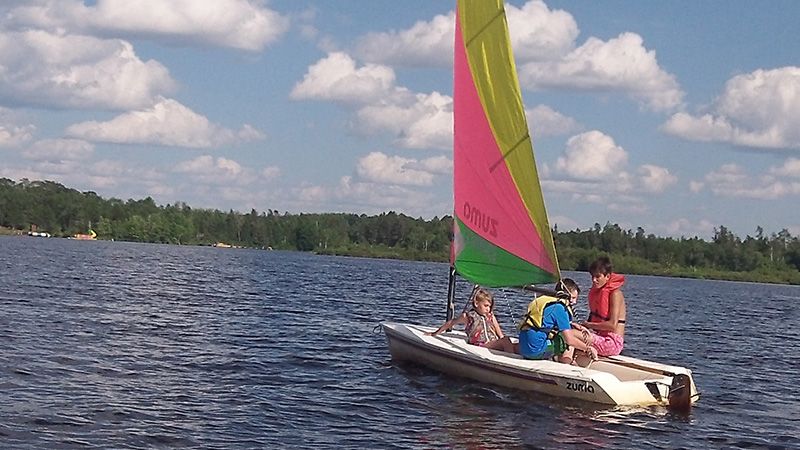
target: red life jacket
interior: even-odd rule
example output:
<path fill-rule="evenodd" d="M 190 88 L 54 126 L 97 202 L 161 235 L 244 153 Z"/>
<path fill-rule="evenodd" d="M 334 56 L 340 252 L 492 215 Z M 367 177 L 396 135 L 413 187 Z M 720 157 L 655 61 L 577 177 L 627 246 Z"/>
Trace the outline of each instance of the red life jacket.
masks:
<path fill-rule="evenodd" d="M 592 287 L 589 292 L 588 299 L 590 312 L 588 322 L 596 322 L 607 321 L 609 318 L 610 294 L 621 287 L 625 281 L 624 276 L 620 274 L 612 273 L 605 285 L 600 288 Z"/>

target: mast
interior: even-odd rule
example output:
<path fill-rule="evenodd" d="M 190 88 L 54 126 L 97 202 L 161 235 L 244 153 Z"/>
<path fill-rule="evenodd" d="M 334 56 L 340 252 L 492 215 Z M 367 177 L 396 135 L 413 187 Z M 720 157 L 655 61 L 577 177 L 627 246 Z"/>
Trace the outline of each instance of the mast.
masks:
<path fill-rule="evenodd" d="M 448 321 L 454 318 L 455 302 L 455 294 L 456 274 L 456 270 L 454 266 L 450 264 L 449 275 L 448 292 L 447 299 L 447 303 L 446 320 Z"/>

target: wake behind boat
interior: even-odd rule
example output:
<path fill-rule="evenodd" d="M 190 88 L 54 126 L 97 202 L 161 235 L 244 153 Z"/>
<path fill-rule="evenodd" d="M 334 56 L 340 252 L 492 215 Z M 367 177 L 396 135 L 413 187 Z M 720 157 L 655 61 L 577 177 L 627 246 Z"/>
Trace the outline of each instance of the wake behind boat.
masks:
<path fill-rule="evenodd" d="M 527 288 L 539 284 L 552 283 L 561 278 L 555 247 L 546 212 L 508 34 L 508 28 L 502 0 L 458 0 L 455 25 L 454 66 L 454 218 L 447 320 L 453 318 L 456 275 L 484 287 Z M 690 370 L 622 356 L 602 358 L 585 368 L 546 360 L 526 360 L 519 356 L 469 344 L 464 333 L 452 332 L 431 337 L 424 333 L 434 329 L 410 324 L 382 323 L 393 359 L 415 362 L 443 372 L 493 384 L 611 405 L 670 405 L 687 410 L 698 396 Z"/>

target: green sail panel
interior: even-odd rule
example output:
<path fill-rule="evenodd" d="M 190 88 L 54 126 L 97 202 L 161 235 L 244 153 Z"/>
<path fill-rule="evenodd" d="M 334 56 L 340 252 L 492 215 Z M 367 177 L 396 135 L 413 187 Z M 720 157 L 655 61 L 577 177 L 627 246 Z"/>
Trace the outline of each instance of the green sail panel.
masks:
<path fill-rule="evenodd" d="M 480 284 L 487 287 L 498 287 L 521 286 L 535 282 L 543 282 L 538 280 L 552 281 L 554 278 L 552 274 L 494 245 L 473 231 L 457 218 L 454 218 L 454 226 L 456 246 L 460 246 L 461 250 L 458 255 L 456 267 L 459 274 L 465 278 L 474 282 L 479 279 Z"/>

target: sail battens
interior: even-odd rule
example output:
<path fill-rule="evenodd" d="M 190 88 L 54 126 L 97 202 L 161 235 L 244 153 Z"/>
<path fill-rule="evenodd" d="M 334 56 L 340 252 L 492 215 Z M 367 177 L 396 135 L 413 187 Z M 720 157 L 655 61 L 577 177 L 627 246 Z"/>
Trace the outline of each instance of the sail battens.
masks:
<path fill-rule="evenodd" d="M 546 214 L 511 48 L 502 1 L 471 1 L 468 10 L 463 7 L 467 0 L 459 0 L 456 17 L 456 32 L 454 62 L 454 235 L 453 261 L 459 274 L 476 283 L 494 286 L 517 286 L 551 281 L 558 277 L 559 270 L 551 232 Z"/>
<path fill-rule="evenodd" d="M 496 166 L 504 162 L 509 156 L 512 153 L 529 139 L 529 135 L 526 135 L 504 153 L 501 158 L 490 167 L 490 172 L 495 170 Z"/>

